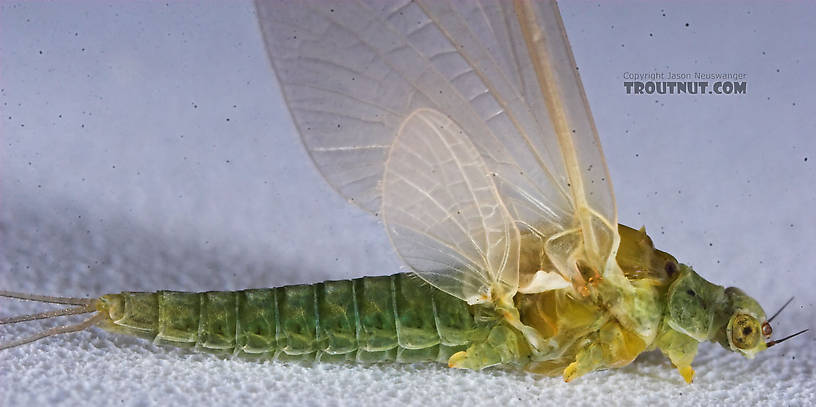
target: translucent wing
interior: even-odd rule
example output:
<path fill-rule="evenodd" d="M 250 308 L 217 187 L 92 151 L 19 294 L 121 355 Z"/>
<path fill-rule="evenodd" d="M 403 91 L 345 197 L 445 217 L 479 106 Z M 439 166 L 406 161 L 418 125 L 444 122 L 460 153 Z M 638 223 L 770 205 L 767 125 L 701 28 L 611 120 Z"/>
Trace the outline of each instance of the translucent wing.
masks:
<path fill-rule="evenodd" d="M 440 112 L 429 109 L 419 109 L 405 120 L 391 148 L 384 177 L 383 214 L 392 241 L 402 257 L 420 275 L 435 286 L 470 303 L 486 301 L 497 295 L 515 294 L 518 274 L 519 233 L 509 213 L 502 203 L 495 185 L 478 151 L 460 127 Z"/>
<path fill-rule="evenodd" d="M 585 269 L 601 272 L 616 269 L 613 254 L 618 241 L 614 200 L 601 148 L 555 2 L 461 1 L 344 1 L 333 4 L 317 1 L 294 2 L 257 0 L 257 9 L 267 47 L 285 98 L 304 143 L 321 172 L 340 193 L 367 210 L 377 212 L 389 201 L 388 226 L 397 250 L 424 279 L 464 299 L 490 291 L 490 284 L 515 292 L 516 287 L 529 292 L 561 284 L 551 278 L 553 272 L 577 287 L 583 286 Z M 468 201 L 452 191 L 437 212 L 425 202 L 458 184 L 443 183 L 411 188 L 397 174 L 410 174 L 409 168 L 442 168 L 457 160 L 483 167 L 490 175 L 484 190 L 496 190 L 499 198 L 474 197 Z M 447 156 L 430 156 L 428 145 L 439 145 L 442 139 L 473 147 L 482 160 L 471 160 L 468 147 Z M 418 135 L 424 121 L 440 122 L 439 112 L 461 133 Z M 520 226 L 519 243 L 505 241 L 514 236 L 506 226 L 506 213 Z M 450 211 L 458 206 L 478 209 L 462 214 L 470 223 L 458 225 Z M 394 238 L 397 232 L 404 236 L 418 231 L 432 237 L 412 246 L 411 239 Z M 480 225 L 471 216 L 486 216 L 485 208 L 502 209 Z M 510 268 L 516 245 L 520 244 L 518 266 Z M 457 180 L 484 180 L 472 174 L 461 173 Z"/>

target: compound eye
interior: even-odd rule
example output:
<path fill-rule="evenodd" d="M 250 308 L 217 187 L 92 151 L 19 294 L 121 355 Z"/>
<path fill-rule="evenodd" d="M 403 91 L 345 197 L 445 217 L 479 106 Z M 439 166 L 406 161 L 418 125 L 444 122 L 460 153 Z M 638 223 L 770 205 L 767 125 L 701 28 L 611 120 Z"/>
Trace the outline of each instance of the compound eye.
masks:
<path fill-rule="evenodd" d="M 769 322 L 764 322 L 762 325 L 762 334 L 766 337 L 771 337 L 771 336 L 773 332 L 772 327 L 771 327 Z"/>
<path fill-rule="evenodd" d="M 756 346 L 759 341 L 760 330 L 764 330 L 760 325 L 756 319 L 748 315 L 742 314 L 738 314 L 733 317 L 731 327 L 731 341 L 733 345 L 740 349 L 750 349 Z"/>

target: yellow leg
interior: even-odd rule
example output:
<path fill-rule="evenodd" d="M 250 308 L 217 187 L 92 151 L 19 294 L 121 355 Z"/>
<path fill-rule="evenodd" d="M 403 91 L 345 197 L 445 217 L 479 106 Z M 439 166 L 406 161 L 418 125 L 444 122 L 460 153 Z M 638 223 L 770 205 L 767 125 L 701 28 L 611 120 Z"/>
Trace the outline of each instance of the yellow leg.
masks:
<path fill-rule="evenodd" d="M 598 369 L 624 366 L 632 362 L 646 347 L 645 342 L 635 334 L 626 330 L 616 321 L 612 320 L 608 322 L 602 327 L 591 343 L 577 353 L 575 361 L 566 367 L 563 374 L 564 379 L 568 382 L 582 375 Z"/>
<path fill-rule="evenodd" d="M 523 355 L 524 349 L 521 345 L 519 333 L 503 323 L 494 327 L 490 332 L 485 341 L 471 345 L 466 351 L 461 351 L 454 354 L 448 360 L 449 367 L 466 369 L 479 370 L 483 368 L 498 364 L 519 361 Z"/>
<path fill-rule="evenodd" d="M 694 373 L 695 373 L 691 366 L 690 365 L 687 365 L 683 366 L 678 366 L 677 368 L 680 373 L 684 379 L 688 384 L 691 384 L 693 380 Z"/>
<path fill-rule="evenodd" d="M 566 367 L 563 373 L 563 375 L 565 382 L 569 382 L 585 374 L 595 370 L 603 366 L 603 352 L 600 345 L 597 343 L 593 343 L 577 353 L 576 360 Z"/>
<path fill-rule="evenodd" d="M 670 360 L 687 383 L 692 383 L 694 373 L 691 364 L 697 352 L 698 343 L 695 339 L 670 329 L 660 334 L 657 340 L 657 344 L 660 349 Z"/>

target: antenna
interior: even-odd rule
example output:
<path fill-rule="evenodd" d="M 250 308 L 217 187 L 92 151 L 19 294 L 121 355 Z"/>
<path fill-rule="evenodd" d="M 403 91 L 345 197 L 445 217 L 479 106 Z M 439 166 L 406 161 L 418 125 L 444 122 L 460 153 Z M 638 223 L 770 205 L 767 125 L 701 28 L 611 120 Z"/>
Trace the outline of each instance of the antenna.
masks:
<path fill-rule="evenodd" d="M 782 307 L 767 320 L 767 322 L 770 322 L 775 318 L 793 301 L 795 297 L 791 297 Z"/>
<path fill-rule="evenodd" d="M 784 338 L 767 342 L 766 345 L 768 348 L 775 345 L 785 341 L 808 331 L 810 329 L 805 329 L 803 330 L 798 332 L 790 335 Z"/>

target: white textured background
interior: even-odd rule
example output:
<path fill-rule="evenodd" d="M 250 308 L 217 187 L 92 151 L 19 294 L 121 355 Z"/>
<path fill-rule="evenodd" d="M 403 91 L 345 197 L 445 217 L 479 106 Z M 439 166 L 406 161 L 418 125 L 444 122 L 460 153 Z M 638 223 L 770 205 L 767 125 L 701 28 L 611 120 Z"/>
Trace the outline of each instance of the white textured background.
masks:
<path fill-rule="evenodd" d="M 0 10 L 0 288 L 56 295 L 91 296 L 124 290 L 200 290 L 249 288 L 396 272 L 400 267 L 376 221 L 335 195 L 308 160 L 281 101 L 249 2 L 1 2 Z M 780 335 L 805 327 L 815 328 L 816 211 L 816 125 L 814 7 L 803 3 L 734 2 L 677 4 L 564 2 L 562 11 L 605 149 L 616 191 L 621 222 L 634 226 L 647 225 L 657 244 L 716 283 L 741 286 L 771 312 L 793 294 L 798 299 L 774 324 Z M 547 405 L 752 403 L 807 405 L 816 404 L 816 335 L 808 334 L 747 361 L 712 344 L 701 345 L 695 384 L 688 387 L 659 354 L 646 354 L 627 368 L 591 374 L 572 384 L 511 371 L 463 372 L 434 365 L 322 366 L 229 360 L 166 348 L 94 329 L 0 352 L 0 405 L 52 404 L 173 405 L 232 403 L 327 405 L 449 404 L 464 405 L 528 404 Z M 748 74 L 748 95 L 634 96 L 623 93 L 623 71 L 740 72 Z M 35 323 L 0 329 L 0 341 L 17 338 L 43 327 Z M 0 316 L 46 309 L 3 299 Z"/>

